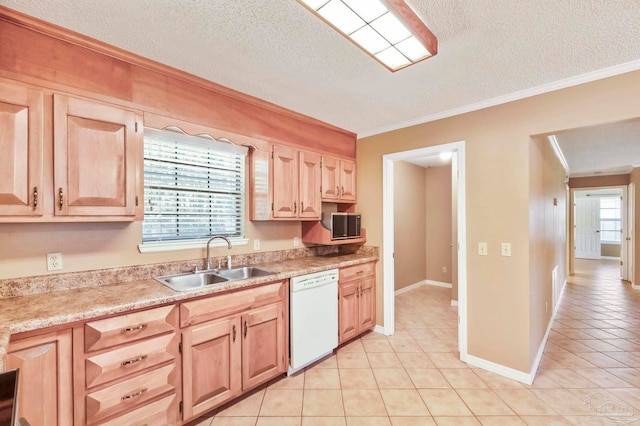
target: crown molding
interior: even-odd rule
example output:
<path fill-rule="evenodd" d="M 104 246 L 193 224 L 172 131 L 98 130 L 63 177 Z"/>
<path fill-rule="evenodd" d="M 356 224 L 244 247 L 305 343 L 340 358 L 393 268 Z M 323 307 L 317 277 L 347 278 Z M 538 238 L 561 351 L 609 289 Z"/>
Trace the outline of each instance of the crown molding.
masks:
<path fill-rule="evenodd" d="M 594 71 L 527 89 L 500 96 L 483 101 L 424 116 L 411 120 L 363 132 L 357 134 L 358 139 L 364 138 L 417 125 L 435 121 L 471 112 L 551 92 L 575 86 L 634 71 L 640 70 L 640 60 L 633 61 Z"/>

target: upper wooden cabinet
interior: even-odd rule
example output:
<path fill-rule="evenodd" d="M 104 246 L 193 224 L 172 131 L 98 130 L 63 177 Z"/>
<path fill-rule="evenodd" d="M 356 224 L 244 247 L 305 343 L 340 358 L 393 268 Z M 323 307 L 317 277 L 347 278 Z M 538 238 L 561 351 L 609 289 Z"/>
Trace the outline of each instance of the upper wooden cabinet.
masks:
<path fill-rule="evenodd" d="M 43 212 L 43 204 L 42 195 L 44 190 L 43 185 L 43 95 L 41 91 L 0 81 L 0 153 L 0 216 L 41 216 Z"/>
<path fill-rule="evenodd" d="M 273 219 L 319 220 L 321 212 L 320 183 L 321 179 L 320 158 L 319 154 L 307 151 L 301 151 L 291 148 L 273 145 L 273 174 L 272 178 L 273 198 L 273 209 L 272 213 Z"/>
<path fill-rule="evenodd" d="M 354 161 L 325 156 L 322 156 L 322 201 L 331 202 L 356 203 L 356 167 Z"/>
<path fill-rule="evenodd" d="M 136 129 L 136 112 L 117 107 L 55 94 L 54 99 L 54 206 L 55 215 L 85 216 L 114 216 L 129 217 L 132 221 L 136 213 L 136 174 L 142 160 L 139 154 L 142 147 L 143 129 Z"/>

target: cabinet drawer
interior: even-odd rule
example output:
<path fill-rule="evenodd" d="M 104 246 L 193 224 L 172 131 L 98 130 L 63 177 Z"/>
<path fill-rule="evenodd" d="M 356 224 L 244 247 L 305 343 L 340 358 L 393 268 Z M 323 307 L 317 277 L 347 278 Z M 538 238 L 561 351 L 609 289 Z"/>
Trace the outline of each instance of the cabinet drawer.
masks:
<path fill-rule="evenodd" d="M 375 274 L 375 263 L 373 262 L 366 263 L 352 266 L 344 267 L 339 269 L 339 282 L 350 281 L 350 280 L 359 279 L 367 276 L 371 276 Z"/>
<path fill-rule="evenodd" d="M 123 315 L 96 321 L 89 322 L 85 324 L 85 351 L 87 352 L 106 348 L 169 332 L 174 331 L 176 327 L 177 316 L 178 312 L 176 307 L 171 305 Z"/>
<path fill-rule="evenodd" d="M 177 398 L 175 394 L 166 397 L 111 420 L 100 424 L 103 426 L 166 426 L 177 424 Z"/>
<path fill-rule="evenodd" d="M 126 376 L 163 363 L 175 360 L 178 355 L 178 336 L 174 333 L 142 341 L 100 354 L 89 357 L 85 360 L 86 378 L 86 385 L 87 389 L 110 381 L 122 378 Z"/>
<path fill-rule="evenodd" d="M 214 296 L 204 299 L 182 303 L 180 306 L 180 326 L 184 327 L 206 321 L 231 315 L 252 308 L 283 300 L 284 294 L 287 290 L 284 280 L 279 282 L 273 283 L 221 295 Z"/>
<path fill-rule="evenodd" d="M 88 424 L 95 422 L 107 417 L 140 405 L 163 394 L 175 391 L 176 377 L 177 372 L 175 363 L 124 381 L 95 392 L 90 393 L 86 397 L 86 418 Z"/>

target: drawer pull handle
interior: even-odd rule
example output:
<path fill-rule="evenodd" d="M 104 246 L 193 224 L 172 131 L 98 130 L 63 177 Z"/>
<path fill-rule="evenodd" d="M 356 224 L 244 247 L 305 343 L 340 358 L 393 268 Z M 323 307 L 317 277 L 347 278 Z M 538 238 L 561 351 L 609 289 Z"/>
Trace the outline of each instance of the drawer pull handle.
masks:
<path fill-rule="evenodd" d="M 36 186 L 33 191 L 33 205 L 34 211 L 37 207 L 38 203 L 38 187 Z"/>
<path fill-rule="evenodd" d="M 62 210 L 64 205 L 64 196 L 63 189 L 61 186 L 59 189 L 59 209 Z"/>
<path fill-rule="evenodd" d="M 141 396 L 142 395 L 148 390 L 147 388 L 143 388 L 138 391 L 134 393 L 121 397 L 122 402 L 123 401 Z"/>
<path fill-rule="evenodd" d="M 248 330 L 247 321 L 244 321 L 244 337 L 246 338 Z"/>
<path fill-rule="evenodd" d="M 355 273 L 358 275 L 364 273 L 364 271 L 362 270 L 358 271 Z"/>
<path fill-rule="evenodd" d="M 137 363 L 146 359 L 147 359 L 148 356 L 146 355 L 141 355 L 141 356 L 121 362 L 121 366 L 125 366 Z"/>
<path fill-rule="evenodd" d="M 232 328 L 233 338 L 233 342 L 237 341 L 236 340 L 236 325 L 234 324 Z"/>
<path fill-rule="evenodd" d="M 147 324 L 143 323 L 135 326 L 129 326 L 125 328 L 122 329 L 122 333 L 126 333 L 130 332 L 137 331 L 141 330 L 147 327 Z"/>

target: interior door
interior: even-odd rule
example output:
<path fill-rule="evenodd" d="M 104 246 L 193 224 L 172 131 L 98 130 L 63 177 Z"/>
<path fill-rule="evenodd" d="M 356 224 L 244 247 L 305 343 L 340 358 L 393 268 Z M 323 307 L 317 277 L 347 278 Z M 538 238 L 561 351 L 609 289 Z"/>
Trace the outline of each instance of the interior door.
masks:
<path fill-rule="evenodd" d="M 575 258 L 600 259 L 600 234 L 599 199 L 592 197 L 576 197 L 575 208 Z"/>

